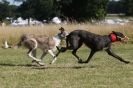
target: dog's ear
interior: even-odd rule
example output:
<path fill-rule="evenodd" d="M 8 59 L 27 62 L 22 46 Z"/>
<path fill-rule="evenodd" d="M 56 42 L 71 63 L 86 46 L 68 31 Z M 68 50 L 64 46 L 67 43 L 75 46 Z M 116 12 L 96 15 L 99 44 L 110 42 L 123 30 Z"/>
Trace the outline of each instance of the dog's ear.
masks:
<path fill-rule="evenodd" d="M 59 30 L 64 31 L 65 30 L 62 26 Z"/>

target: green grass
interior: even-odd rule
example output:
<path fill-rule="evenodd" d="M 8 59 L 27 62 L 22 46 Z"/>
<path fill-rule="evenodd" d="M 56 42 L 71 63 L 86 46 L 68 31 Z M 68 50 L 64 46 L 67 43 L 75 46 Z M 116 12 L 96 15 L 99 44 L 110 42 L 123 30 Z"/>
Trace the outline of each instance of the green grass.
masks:
<path fill-rule="evenodd" d="M 78 64 L 76 59 L 72 55 L 70 51 L 68 51 L 59 55 L 58 59 L 55 64 L 51 65 L 49 64 L 51 60 L 52 60 L 50 55 L 47 55 L 43 61 L 47 65 L 41 67 L 37 66 L 31 65 L 31 59 L 27 57 L 26 52 L 28 51 L 25 49 L 21 48 L 16 50 L 8 49 L 4 49 L 0 48 L 0 88 L 132 88 L 133 86 L 133 59 L 132 61 L 133 53 L 133 45 L 131 44 L 124 44 L 120 45 L 113 45 L 113 51 L 115 52 L 126 60 L 128 60 L 132 62 L 129 64 L 125 64 L 117 60 L 112 57 L 107 55 L 106 53 L 102 51 L 97 53 L 96 54 L 88 64 Z M 90 51 L 86 48 L 82 47 L 78 52 L 78 55 L 84 59 L 85 61 L 88 56 Z M 38 52 L 38 56 L 41 54 L 40 49 Z"/>

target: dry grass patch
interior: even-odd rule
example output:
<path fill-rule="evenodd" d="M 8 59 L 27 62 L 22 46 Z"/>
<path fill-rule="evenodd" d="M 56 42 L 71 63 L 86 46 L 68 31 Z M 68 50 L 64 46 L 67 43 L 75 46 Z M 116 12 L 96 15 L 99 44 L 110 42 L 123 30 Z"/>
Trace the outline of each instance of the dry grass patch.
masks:
<path fill-rule="evenodd" d="M 14 42 L 18 41 L 19 37 L 23 34 L 39 34 L 48 36 L 52 36 L 56 34 L 57 32 L 58 34 L 58 30 L 61 26 L 65 28 L 67 30 L 65 31 L 71 32 L 73 30 L 80 29 L 89 31 L 95 33 L 104 35 L 102 34 L 108 34 L 112 31 L 119 31 L 125 34 L 131 38 L 132 41 L 133 35 L 133 25 L 115 26 L 117 25 L 113 26 L 109 25 L 99 25 L 83 24 L 74 24 L 60 25 L 48 24 L 50 25 L 39 26 L 23 27 L 9 27 L 11 26 L 4 27 L 0 27 L 0 44 L 1 44 L 3 40 L 7 40 L 11 42 L 9 43 L 16 43 Z"/>

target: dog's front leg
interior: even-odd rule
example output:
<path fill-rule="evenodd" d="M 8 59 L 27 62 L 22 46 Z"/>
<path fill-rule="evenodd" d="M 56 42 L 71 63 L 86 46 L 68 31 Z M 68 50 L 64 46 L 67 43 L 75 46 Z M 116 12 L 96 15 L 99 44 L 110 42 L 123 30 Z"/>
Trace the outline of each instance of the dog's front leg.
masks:
<path fill-rule="evenodd" d="M 61 51 L 57 45 L 56 47 L 58 51 L 55 56 L 57 57 L 61 52 Z"/>
<path fill-rule="evenodd" d="M 48 50 L 49 53 L 53 58 L 52 62 L 49 64 L 53 64 L 57 59 L 56 55 L 54 54 L 52 50 Z"/>
<path fill-rule="evenodd" d="M 82 63 L 88 63 L 92 57 L 95 53 L 95 51 L 91 50 L 90 54 L 87 60 L 84 62 Z"/>
<path fill-rule="evenodd" d="M 106 52 L 110 55 L 114 57 L 122 62 L 126 63 L 127 64 L 131 62 L 127 61 L 126 61 L 114 53 L 112 51 L 109 47 L 107 50 L 106 48 Z"/>
<path fill-rule="evenodd" d="M 77 49 L 75 50 L 73 50 L 72 53 L 77 59 L 78 61 L 78 63 L 82 63 L 82 59 L 76 54 Z"/>

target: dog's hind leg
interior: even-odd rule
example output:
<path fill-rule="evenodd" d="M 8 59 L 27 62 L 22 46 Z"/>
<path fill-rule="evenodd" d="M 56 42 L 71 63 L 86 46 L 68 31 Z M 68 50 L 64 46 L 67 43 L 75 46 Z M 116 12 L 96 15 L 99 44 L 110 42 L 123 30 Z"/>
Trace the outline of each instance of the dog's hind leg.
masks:
<path fill-rule="evenodd" d="M 31 43 L 29 42 L 28 41 L 31 41 L 35 43 L 34 47 L 30 47 L 28 52 L 28 56 L 32 58 L 34 60 L 38 62 L 42 61 L 41 60 L 36 58 L 36 49 L 38 45 L 36 40 L 32 38 L 26 41 L 28 42 L 26 43 L 29 44 Z"/>
<path fill-rule="evenodd" d="M 44 57 L 44 55 L 45 57 L 47 53 L 45 52 L 44 51 L 40 58 L 42 60 Z"/>
<path fill-rule="evenodd" d="M 28 56 L 32 58 L 34 60 L 38 62 L 42 61 L 41 60 L 36 58 L 36 57 L 33 56 L 33 50 L 35 49 L 30 49 L 28 52 Z"/>
<path fill-rule="evenodd" d="M 91 50 L 90 54 L 87 60 L 84 62 L 82 63 L 88 63 L 92 57 L 95 53 L 95 51 Z"/>
<path fill-rule="evenodd" d="M 34 56 L 36 59 L 36 49 L 32 51 L 33 58 Z M 32 60 L 32 63 L 36 62 L 36 60 Z"/>
<path fill-rule="evenodd" d="M 44 51 L 43 52 L 43 53 L 40 58 L 41 60 L 42 61 L 42 60 L 47 53 Z M 43 62 L 38 62 L 39 65 L 44 66 L 45 64 Z"/>
<path fill-rule="evenodd" d="M 33 56 L 36 58 L 36 49 L 32 51 Z"/>
<path fill-rule="evenodd" d="M 39 61 L 33 59 L 32 62 L 33 64 L 36 63 L 42 66 L 45 64 L 41 62 L 42 59 L 39 60 L 38 58 Z M 35 57 L 36 59 L 36 50 L 37 49 L 33 50 L 31 54 L 32 54 L 33 58 Z"/>
<path fill-rule="evenodd" d="M 120 61 L 126 63 L 127 64 L 131 62 L 127 61 L 126 61 L 114 53 L 113 53 L 111 49 L 109 48 L 110 49 L 106 49 L 106 52 L 110 55 L 114 57 Z"/>

